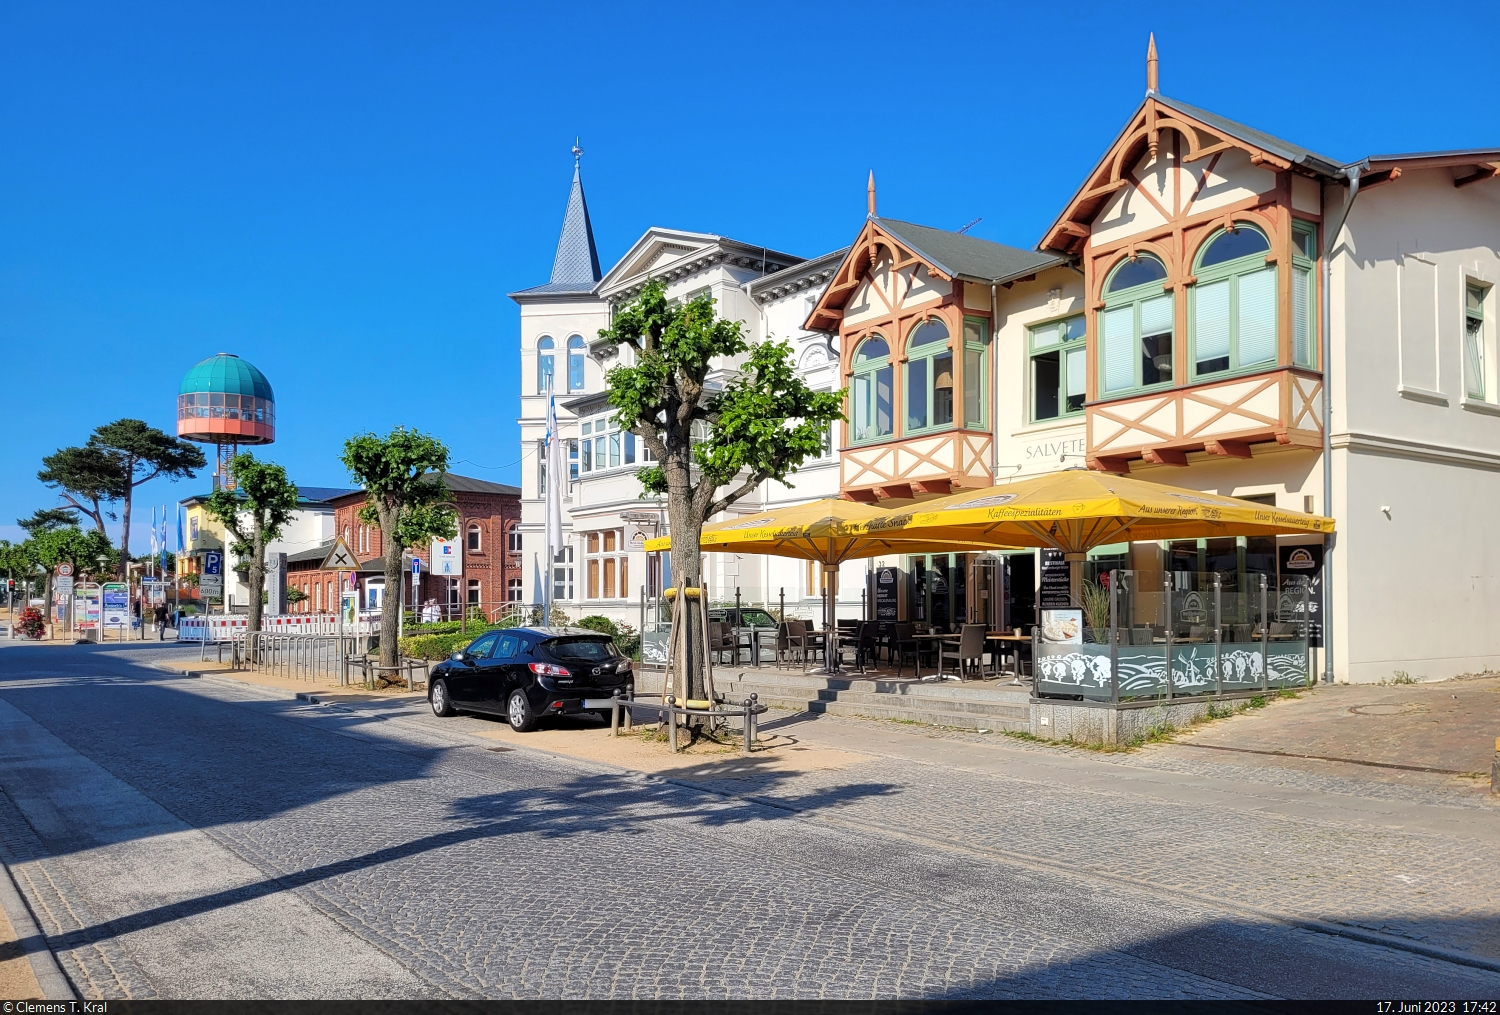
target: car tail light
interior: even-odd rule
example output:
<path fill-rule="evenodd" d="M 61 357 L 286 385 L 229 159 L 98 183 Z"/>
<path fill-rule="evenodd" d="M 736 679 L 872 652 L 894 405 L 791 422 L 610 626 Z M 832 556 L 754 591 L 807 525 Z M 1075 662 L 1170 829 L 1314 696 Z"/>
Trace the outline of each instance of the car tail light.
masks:
<path fill-rule="evenodd" d="M 534 662 L 529 665 L 530 670 L 535 674 L 545 676 L 557 676 L 566 677 L 571 676 L 570 671 L 566 667 L 548 663 L 538 663 Z"/>

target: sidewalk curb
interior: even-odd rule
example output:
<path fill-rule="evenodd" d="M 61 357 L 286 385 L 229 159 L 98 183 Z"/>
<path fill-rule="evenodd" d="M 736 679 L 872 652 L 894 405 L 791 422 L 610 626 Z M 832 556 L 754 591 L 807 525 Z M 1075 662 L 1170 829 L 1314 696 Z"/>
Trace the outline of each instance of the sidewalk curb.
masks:
<path fill-rule="evenodd" d="M 45 1000 L 52 1001 L 72 1001 L 78 998 L 36 923 L 17 886 L 9 866 L 0 864 L 5 867 L 5 877 L 0 880 L 0 904 L 16 935 L 18 945 L 26 955 Z"/>

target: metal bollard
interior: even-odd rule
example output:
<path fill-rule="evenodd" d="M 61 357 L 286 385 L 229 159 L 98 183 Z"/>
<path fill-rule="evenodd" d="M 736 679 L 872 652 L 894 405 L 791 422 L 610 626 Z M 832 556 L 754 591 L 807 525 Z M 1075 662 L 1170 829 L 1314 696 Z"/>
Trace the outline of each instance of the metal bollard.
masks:
<path fill-rule="evenodd" d="M 755 743 L 758 738 L 758 718 L 755 710 L 758 705 L 758 693 L 751 693 L 750 698 L 751 708 L 749 725 L 751 729 L 750 742 L 751 744 Z"/>
<path fill-rule="evenodd" d="M 742 754 L 749 755 L 752 749 L 751 730 L 752 719 L 751 702 L 747 697 L 743 703 L 743 741 Z"/>
<path fill-rule="evenodd" d="M 620 709 L 621 705 L 619 692 L 617 689 L 612 695 L 611 724 L 611 737 L 618 736 L 620 721 Z"/>
<path fill-rule="evenodd" d="M 1491 790 L 1492 794 L 1500 795 L 1500 737 L 1497 737 L 1495 744 L 1496 752 L 1494 760 L 1492 763 L 1491 780 Z"/>
<path fill-rule="evenodd" d="M 677 732 L 676 717 L 674 712 L 675 704 L 675 696 L 668 695 L 665 702 L 667 709 L 665 714 L 668 724 L 670 749 L 674 754 L 678 751 L 677 742 Z"/>

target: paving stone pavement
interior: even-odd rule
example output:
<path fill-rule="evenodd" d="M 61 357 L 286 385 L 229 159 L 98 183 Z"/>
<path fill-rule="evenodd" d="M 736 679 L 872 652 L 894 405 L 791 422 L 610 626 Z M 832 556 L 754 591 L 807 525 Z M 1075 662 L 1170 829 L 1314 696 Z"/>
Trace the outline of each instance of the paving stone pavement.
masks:
<path fill-rule="evenodd" d="M 2 837 L 34 910 L 43 906 L 32 872 L 63 870 L 54 890 L 78 917 L 44 926 L 76 984 L 101 996 L 183 996 L 179 974 L 137 954 L 173 946 L 178 927 L 286 898 L 306 908 L 304 934 L 360 944 L 392 993 L 464 997 L 1019 997 L 1500 996 L 1500 973 L 1302 929 L 1212 902 L 1220 894 L 1304 912 L 1405 915 L 1445 946 L 1483 937 L 1448 897 L 1374 895 L 1372 849 L 1389 867 L 1403 849 L 1435 850 L 1443 879 L 1467 877 L 1448 840 L 1277 815 L 1152 802 L 1140 792 L 917 765 L 879 756 L 835 772 L 767 773 L 750 763 L 711 774 L 721 793 L 522 749 L 495 753 L 473 735 L 488 719 L 439 720 L 407 707 L 308 706 L 244 684 L 165 677 L 140 668 L 149 653 L 81 652 L 67 661 L 0 649 L 0 702 L 206 841 L 255 873 L 213 890 L 120 900 L 121 852 L 148 857 L 173 835 L 104 836 L 84 847 L 35 790 L 13 793 L 14 764 L 0 762 Z M 247 977 L 300 961 L 294 952 L 243 955 Z M 307 996 L 345 996 L 351 985 L 311 969 Z M 1289 866 L 1326 878 L 1354 873 L 1348 884 L 1287 886 Z M 106 947 L 152 972 L 120 976 Z M 77 814 L 109 801 L 67 801 Z M 1490 873 L 1470 898 L 1491 899 Z M 217 984 L 198 978 L 200 996 L 215 996 Z M 188 978 L 202 957 L 180 955 Z"/>

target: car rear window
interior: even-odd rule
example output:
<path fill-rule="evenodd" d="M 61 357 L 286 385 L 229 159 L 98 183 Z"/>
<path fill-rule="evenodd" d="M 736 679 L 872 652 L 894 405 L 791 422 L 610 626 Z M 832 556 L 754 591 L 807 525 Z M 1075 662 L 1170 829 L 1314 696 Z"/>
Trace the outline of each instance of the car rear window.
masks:
<path fill-rule="evenodd" d="M 598 661 L 615 658 L 620 654 L 609 638 L 574 637 L 557 639 L 548 642 L 545 646 L 551 655 L 561 660 L 578 661 Z"/>

